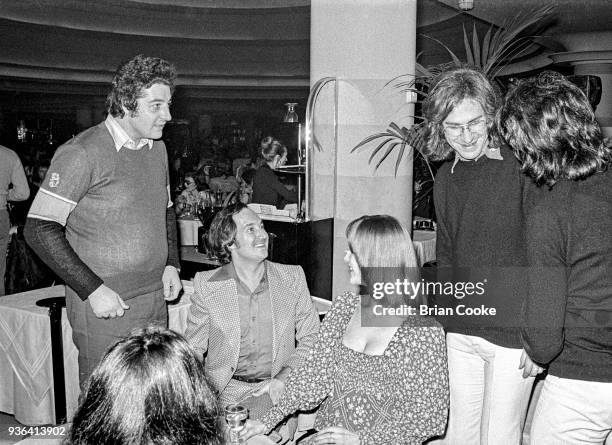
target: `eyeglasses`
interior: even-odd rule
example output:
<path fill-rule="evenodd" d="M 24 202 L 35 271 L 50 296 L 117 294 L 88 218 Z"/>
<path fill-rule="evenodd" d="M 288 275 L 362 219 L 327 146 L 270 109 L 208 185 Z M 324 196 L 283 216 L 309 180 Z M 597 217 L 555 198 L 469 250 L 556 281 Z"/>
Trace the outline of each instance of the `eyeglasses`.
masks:
<path fill-rule="evenodd" d="M 443 124 L 444 130 L 447 135 L 453 138 L 456 138 L 462 135 L 464 131 L 469 131 L 470 134 L 474 134 L 479 135 L 485 133 L 487 120 L 483 117 L 464 124 Z"/>

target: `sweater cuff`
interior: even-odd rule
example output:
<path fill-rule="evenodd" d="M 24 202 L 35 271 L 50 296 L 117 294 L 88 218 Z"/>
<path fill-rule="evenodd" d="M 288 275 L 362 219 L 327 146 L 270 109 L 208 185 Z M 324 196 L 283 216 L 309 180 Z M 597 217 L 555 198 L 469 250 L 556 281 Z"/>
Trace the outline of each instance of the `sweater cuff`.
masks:
<path fill-rule="evenodd" d="M 102 279 L 93 272 L 78 256 L 67 241 L 62 227 L 59 223 L 31 218 L 27 218 L 24 234 L 27 243 L 44 262 L 70 287 L 74 290 L 83 301 L 87 299 L 91 293 L 104 283 Z"/>

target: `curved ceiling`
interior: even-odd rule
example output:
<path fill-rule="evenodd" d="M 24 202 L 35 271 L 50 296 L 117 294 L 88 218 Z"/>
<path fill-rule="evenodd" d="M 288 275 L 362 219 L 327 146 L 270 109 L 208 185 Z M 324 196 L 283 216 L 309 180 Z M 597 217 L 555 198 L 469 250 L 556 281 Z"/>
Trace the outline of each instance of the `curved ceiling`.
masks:
<path fill-rule="evenodd" d="M 53 85 L 80 85 L 73 91 L 82 91 L 84 85 L 97 92 L 102 84 L 107 85 L 117 65 L 139 53 L 154 55 L 166 58 L 175 64 L 179 73 L 179 83 L 188 94 L 218 95 L 233 90 L 237 97 L 259 91 L 266 95 L 273 91 L 286 97 L 306 95 L 309 86 L 310 0 L 300 0 L 0 0 L 0 89 L 36 88 L 40 84 L 43 89 Z M 468 17 L 455 9 L 456 0 L 417 0 L 418 32 L 430 35 L 446 43 L 459 54 L 463 46 L 462 25 L 474 16 L 480 29 L 485 29 L 491 23 L 499 24 L 516 11 L 550 3 L 542 0 L 507 0 L 501 1 L 475 0 L 476 5 Z M 609 30 L 610 19 L 608 0 L 558 0 L 555 21 L 549 31 L 553 41 L 555 33 L 600 30 Z M 423 51 L 424 65 L 448 60 L 445 49 L 420 37 L 417 41 L 418 51 Z M 65 92 L 71 93 L 73 88 L 64 88 Z"/>

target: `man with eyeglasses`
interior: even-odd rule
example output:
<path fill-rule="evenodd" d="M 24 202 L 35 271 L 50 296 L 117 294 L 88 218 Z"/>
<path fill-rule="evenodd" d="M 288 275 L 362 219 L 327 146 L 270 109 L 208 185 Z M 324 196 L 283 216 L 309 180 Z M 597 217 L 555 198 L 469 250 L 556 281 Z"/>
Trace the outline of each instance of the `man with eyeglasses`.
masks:
<path fill-rule="evenodd" d="M 119 67 L 113 79 L 111 91 L 107 99 L 108 115 L 105 121 L 86 130 L 57 149 L 46 176 L 30 209 L 25 229 L 26 240 L 36 252 L 66 284 L 66 302 L 68 318 L 73 330 L 73 339 L 79 352 L 79 378 L 82 387 L 109 346 L 134 329 L 152 324 L 167 327 L 167 311 L 165 301 L 176 298 L 181 288 L 175 215 L 170 198 L 167 154 L 164 143 L 160 140 L 164 126 L 171 118 L 169 108 L 176 75 L 174 67 L 163 59 L 139 55 Z"/>
<path fill-rule="evenodd" d="M 433 159 L 450 161 L 441 166 L 435 179 L 434 198 L 437 220 L 437 247 L 438 279 L 464 285 L 481 286 L 484 292 L 474 292 L 470 295 L 434 296 L 435 303 L 456 308 L 458 304 L 479 309 L 481 305 L 497 310 L 495 316 L 458 316 L 441 319 L 447 333 L 447 340 L 450 392 L 450 412 L 446 436 L 437 443 L 452 444 L 519 444 L 534 377 L 524 377 L 520 368 L 526 359 L 520 339 L 520 310 L 526 291 L 520 269 L 526 265 L 524 212 L 534 186 L 519 172 L 519 165 L 512 153 L 497 137 L 494 120 L 500 101 L 493 86 L 481 72 L 467 68 L 459 68 L 441 74 L 435 81 L 423 106 L 427 122 L 427 154 Z"/>

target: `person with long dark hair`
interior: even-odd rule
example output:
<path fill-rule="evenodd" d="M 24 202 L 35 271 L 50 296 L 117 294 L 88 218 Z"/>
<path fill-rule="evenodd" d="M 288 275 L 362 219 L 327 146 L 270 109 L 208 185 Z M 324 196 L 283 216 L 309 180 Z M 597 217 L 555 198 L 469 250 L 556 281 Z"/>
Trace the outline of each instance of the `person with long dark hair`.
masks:
<path fill-rule="evenodd" d="M 86 384 L 65 445 L 220 445 L 224 443 L 217 422 L 219 412 L 215 395 L 207 383 L 203 367 L 188 342 L 180 335 L 170 330 L 156 327 L 139 330 L 112 346 L 94 371 Z"/>
<path fill-rule="evenodd" d="M 530 436 L 532 444 L 565 443 L 603 444 L 612 429 L 612 171 L 612 148 L 604 142 L 602 133 L 587 98 L 580 89 L 557 73 L 546 72 L 535 78 L 525 80 L 509 93 L 498 117 L 499 128 L 519 159 L 523 171 L 545 190 L 528 216 L 527 226 L 529 267 L 527 276 L 528 288 L 522 333 L 523 345 L 528 355 L 525 370 L 535 376 L 544 365 L 548 370 L 534 414 Z"/>

